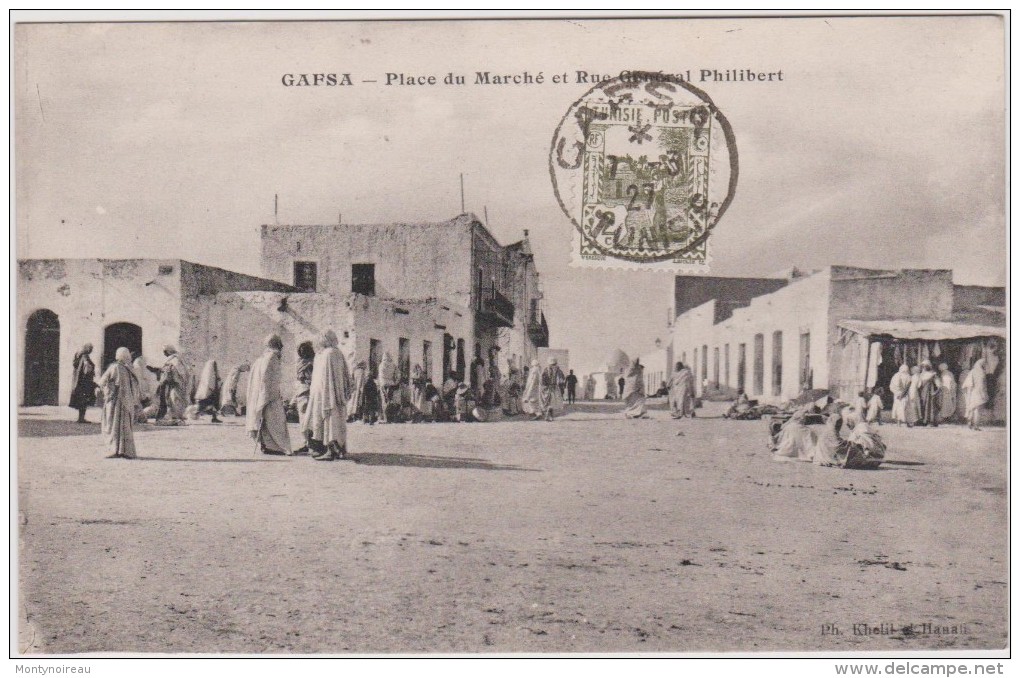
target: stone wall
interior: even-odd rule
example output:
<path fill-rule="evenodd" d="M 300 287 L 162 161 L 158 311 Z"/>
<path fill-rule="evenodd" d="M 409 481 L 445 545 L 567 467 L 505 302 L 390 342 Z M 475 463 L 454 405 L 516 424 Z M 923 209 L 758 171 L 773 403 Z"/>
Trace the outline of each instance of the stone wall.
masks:
<path fill-rule="evenodd" d="M 399 359 L 399 338 L 409 339 L 411 365 L 422 363 L 425 340 L 432 344 L 432 376 L 435 384 L 441 383 L 443 335 L 447 331 L 456 338 L 470 339 L 471 333 L 470 314 L 444 302 L 405 302 L 351 294 L 341 298 L 319 293 L 227 292 L 199 299 L 194 312 L 194 333 L 186 348 L 198 365 L 209 359 L 217 359 L 222 375 L 241 362 L 251 362 L 264 352 L 263 339 L 270 334 L 279 334 L 283 342 L 282 362 L 284 395 L 289 398 L 294 392 L 298 344 L 310 340 L 318 347 L 319 338 L 330 328 L 336 333 L 350 369 L 360 360 L 369 361 L 370 340 L 379 339 L 382 352 L 389 352 L 394 359 Z M 285 298 L 286 306 L 280 309 Z"/>

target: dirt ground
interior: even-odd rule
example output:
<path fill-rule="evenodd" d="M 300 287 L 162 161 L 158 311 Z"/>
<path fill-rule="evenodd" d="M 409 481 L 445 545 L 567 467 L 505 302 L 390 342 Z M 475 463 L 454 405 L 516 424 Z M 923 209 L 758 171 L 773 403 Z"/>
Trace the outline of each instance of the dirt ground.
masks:
<path fill-rule="evenodd" d="M 74 425 L 69 407 L 19 410 L 20 642 L 25 652 L 107 652 L 378 653 L 387 652 L 877 651 L 1006 647 L 1008 599 L 1006 437 L 1002 428 L 973 432 L 959 426 L 909 430 L 884 426 L 888 462 L 878 471 L 846 471 L 770 460 L 763 423 L 721 420 L 721 406 L 708 403 L 699 420 L 671 421 L 663 410 L 646 420 L 623 420 L 616 404 L 581 404 L 556 422 L 351 426 L 353 461 L 322 463 L 303 457 L 255 457 L 240 420 L 175 428 L 144 427 L 135 434 L 140 460 L 107 460 L 98 427 Z M 854 623 L 888 633 L 854 633 Z"/>

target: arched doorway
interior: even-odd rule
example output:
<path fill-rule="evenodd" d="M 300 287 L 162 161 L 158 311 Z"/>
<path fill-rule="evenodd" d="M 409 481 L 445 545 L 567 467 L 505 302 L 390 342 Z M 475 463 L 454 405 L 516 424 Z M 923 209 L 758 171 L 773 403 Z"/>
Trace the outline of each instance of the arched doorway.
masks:
<path fill-rule="evenodd" d="M 46 405 L 57 405 L 59 396 L 59 366 L 60 324 L 57 314 L 47 309 L 42 309 L 33 313 L 27 321 L 25 347 L 24 402 L 25 406 Z"/>
<path fill-rule="evenodd" d="M 116 350 L 121 347 L 127 347 L 133 354 L 140 354 L 142 349 L 142 330 L 140 326 L 126 322 L 119 322 L 108 325 L 104 331 L 104 341 L 102 370 L 115 360 Z"/>

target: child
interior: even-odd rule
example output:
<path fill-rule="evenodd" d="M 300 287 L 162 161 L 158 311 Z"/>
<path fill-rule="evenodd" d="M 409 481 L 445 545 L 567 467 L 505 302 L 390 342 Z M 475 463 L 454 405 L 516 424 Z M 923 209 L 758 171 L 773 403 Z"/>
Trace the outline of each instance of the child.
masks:
<path fill-rule="evenodd" d="M 883 407 L 882 395 L 884 391 L 882 387 L 877 387 L 873 389 L 871 397 L 867 405 L 865 420 L 868 423 L 875 423 L 881 426 L 881 414 Z"/>

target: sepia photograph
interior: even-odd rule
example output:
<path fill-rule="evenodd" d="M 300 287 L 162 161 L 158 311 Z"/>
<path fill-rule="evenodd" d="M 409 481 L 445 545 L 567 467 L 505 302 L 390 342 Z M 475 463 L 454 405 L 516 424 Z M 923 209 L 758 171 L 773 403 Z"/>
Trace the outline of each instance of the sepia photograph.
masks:
<path fill-rule="evenodd" d="M 1009 15 L 1005 14 L 348 19 L 269 20 L 11 19 L 11 332 L 12 658 L 151 656 L 720 656 L 1009 657 L 1007 66 Z"/>

